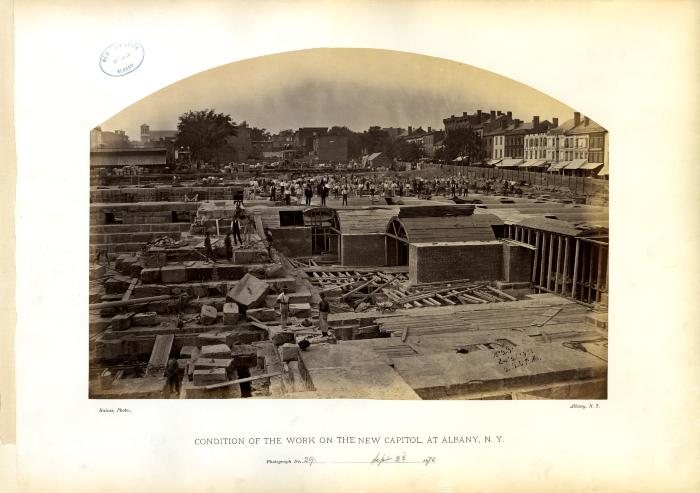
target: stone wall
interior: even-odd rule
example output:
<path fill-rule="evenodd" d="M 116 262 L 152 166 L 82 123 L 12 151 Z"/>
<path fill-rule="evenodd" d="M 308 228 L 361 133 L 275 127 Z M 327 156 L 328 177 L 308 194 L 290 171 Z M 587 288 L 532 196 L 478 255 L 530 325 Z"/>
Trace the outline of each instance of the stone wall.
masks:
<path fill-rule="evenodd" d="M 385 266 L 385 234 L 361 234 L 359 235 L 342 235 L 341 240 L 341 264 L 345 266 Z"/>
<path fill-rule="evenodd" d="M 276 249 L 284 255 L 290 257 L 308 257 L 312 256 L 312 240 L 311 227 L 283 227 L 281 228 L 269 228 L 272 234 L 274 247 Z"/>
<path fill-rule="evenodd" d="M 503 244 L 499 241 L 484 241 L 482 242 L 426 243 L 418 243 L 409 245 L 409 279 L 411 283 L 422 283 L 466 279 L 477 281 L 487 281 L 498 280 L 502 278 L 503 258 Z"/>

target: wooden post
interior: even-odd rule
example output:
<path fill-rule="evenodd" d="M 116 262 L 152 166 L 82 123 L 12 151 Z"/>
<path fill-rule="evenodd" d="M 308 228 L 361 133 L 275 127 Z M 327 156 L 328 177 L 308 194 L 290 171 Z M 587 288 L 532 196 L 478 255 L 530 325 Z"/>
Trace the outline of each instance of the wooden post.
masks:
<path fill-rule="evenodd" d="M 561 259 L 562 241 L 562 237 L 558 235 L 557 252 L 557 256 L 555 276 L 553 292 L 554 290 L 555 294 L 558 290 L 559 277 L 560 275 Z"/>
<path fill-rule="evenodd" d="M 588 284 L 587 303 L 591 303 L 593 291 L 592 283 L 593 279 L 594 257 L 593 252 L 594 254 L 593 245 L 589 243 L 589 265 L 588 280 Z"/>
<path fill-rule="evenodd" d="M 564 258 L 563 272 L 562 276 L 561 287 L 561 291 L 562 295 L 565 295 L 566 283 L 568 272 L 568 267 L 569 255 L 570 243 L 568 235 L 565 239 Z"/>
<path fill-rule="evenodd" d="M 576 238 L 575 246 L 574 259 L 574 264 L 572 278 L 572 286 L 571 297 L 575 299 L 576 293 L 576 288 L 578 269 L 579 251 L 579 247 L 580 239 Z"/>
<path fill-rule="evenodd" d="M 554 236 L 550 232 L 549 239 L 549 253 L 547 273 L 547 285 L 546 287 L 549 291 L 551 284 L 552 265 L 553 261 L 553 252 Z"/>
<path fill-rule="evenodd" d="M 600 300 L 601 283 L 602 271 L 603 246 L 597 246 L 598 254 L 598 262 L 597 273 L 595 281 L 595 291 L 596 289 L 595 297 L 595 301 L 599 302 Z"/>
<path fill-rule="evenodd" d="M 540 232 L 536 230 L 535 234 L 536 238 L 535 251 L 532 273 L 532 282 L 534 285 L 537 277 L 538 258 L 539 256 L 540 238 Z"/>
<path fill-rule="evenodd" d="M 542 251 L 540 265 L 540 271 L 539 286 L 543 286 L 545 278 L 545 260 L 546 248 L 547 238 L 546 234 L 542 231 Z"/>

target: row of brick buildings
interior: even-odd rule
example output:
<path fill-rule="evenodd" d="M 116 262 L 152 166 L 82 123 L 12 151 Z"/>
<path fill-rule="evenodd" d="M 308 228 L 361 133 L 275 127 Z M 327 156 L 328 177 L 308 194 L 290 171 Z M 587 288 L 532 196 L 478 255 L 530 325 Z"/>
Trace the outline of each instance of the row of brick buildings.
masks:
<path fill-rule="evenodd" d="M 504 166 L 547 167 L 551 170 L 567 169 L 608 170 L 609 164 L 608 134 L 607 130 L 589 118 L 576 111 L 572 118 L 560 124 L 557 118 L 542 121 L 535 115 L 529 123 L 513 117 L 511 112 L 493 111 L 487 112 L 478 110 L 473 114 L 464 113 L 460 116 L 451 116 L 443 120 L 446 133 L 463 128 L 470 128 L 481 138 L 483 145 L 483 155 L 471 157 L 495 166 Z"/>

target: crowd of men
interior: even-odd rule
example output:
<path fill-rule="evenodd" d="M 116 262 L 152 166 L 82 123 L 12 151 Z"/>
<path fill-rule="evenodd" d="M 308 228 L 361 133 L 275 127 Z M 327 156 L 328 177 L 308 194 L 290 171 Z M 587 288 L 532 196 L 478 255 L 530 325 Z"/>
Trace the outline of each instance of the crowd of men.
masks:
<path fill-rule="evenodd" d="M 327 175 L 305 176 L 291 180 L 263 178 L 250 179 L 244 191 L 244 199 L 249 200 L 268 198 L 272 201 L 282 201 L 289 205 L 294 196 L 298 204 L 311 205 L 312 197 L 320 197 L 320 205 L 326 205 L 327 197 L 332 197 L 337 200 L 342 199 L 342 205 L 348 205 L 348 199 L 354 197 L 369 197 L 373 200 L 382 197 L 425 196 L 438 195 L 467 197 L 470 191 L 480 193 L 521 194 L 520 183 L 514 181 L 498 180 L 483 177 L 470 179 L 466 176 L 443 177 L 428 179 L 420 177 L 407 178 L 398 175 L 382 177 L 377 176 L 341 175 Z"/>

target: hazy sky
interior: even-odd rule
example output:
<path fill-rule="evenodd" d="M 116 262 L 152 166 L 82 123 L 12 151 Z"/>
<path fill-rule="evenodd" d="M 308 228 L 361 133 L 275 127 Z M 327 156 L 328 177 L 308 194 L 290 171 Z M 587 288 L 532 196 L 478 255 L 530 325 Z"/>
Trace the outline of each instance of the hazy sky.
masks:
<path fill-rule="evenodd" d="M 356 131 L 367 129 L 370 125 L 443 128 L 442 119 L 451 115 L 460 115 L 465 111 L 472 113 L 477 109 L 511 111 L 514 117 L 528 122 L 536 114 L 543 120 L 558 116 L 561 122 L 573 116 L 573 109 L 534 89 L 499 75 L 464 64 L 422 55 L 382 50 L 360 49 L 314 49 L 273 55 L 232 63 L 200 73 L 175 83 L 137 102 L 100 125 L 105 130 L 124 129 L 133 141 L 139 139 L 139 125 L 147 123 L 155 130 L 175 129 L 179 115 L 186 111 L 210 108 L 229 114 L 235 122 L 247 121 L 251 125 L 274 131 L 305 126 L 347 126 Z"/>

